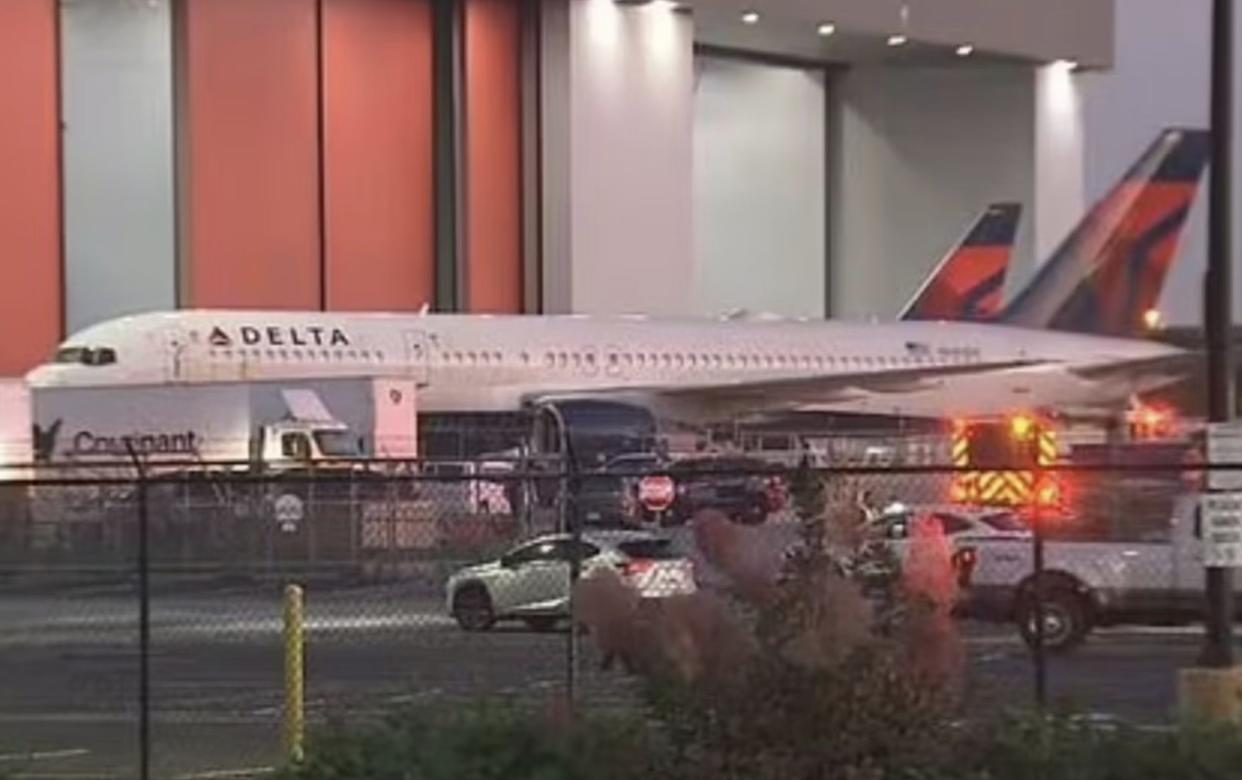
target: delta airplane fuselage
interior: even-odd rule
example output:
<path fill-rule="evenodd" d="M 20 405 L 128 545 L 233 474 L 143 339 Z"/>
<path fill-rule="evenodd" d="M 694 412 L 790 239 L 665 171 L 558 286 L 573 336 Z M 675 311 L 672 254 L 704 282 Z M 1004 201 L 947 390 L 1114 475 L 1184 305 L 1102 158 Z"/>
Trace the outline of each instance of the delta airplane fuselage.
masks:
<path fill-rule="evenodd" d="M 507 412 L 541 400 L 563 397 L 601 397 L 643 403 L 660 412 L 688 419 L 780 410 L 857 411 L 927 416 L 994 413 L 1037 407 L 1123 405 L 1134 393 L 1153 389 L 1177 378 L 1164 370 L 1128 371 L 1124 366 L 1154 364 L 1186 354 L 1160 343 L 982 324 L 946 322 L 855 323 L 842 321 L 661 319 L 633 316 L 515 316 L 192 310 L 127 316 L 87 328 L 64 342 L 54 361 L 34 369 L 27 377 L 32 387 L 179 384 L 257 380 L 299 380 L 352 376 L 401 376 L 417 380 L 421 412 Z"/>

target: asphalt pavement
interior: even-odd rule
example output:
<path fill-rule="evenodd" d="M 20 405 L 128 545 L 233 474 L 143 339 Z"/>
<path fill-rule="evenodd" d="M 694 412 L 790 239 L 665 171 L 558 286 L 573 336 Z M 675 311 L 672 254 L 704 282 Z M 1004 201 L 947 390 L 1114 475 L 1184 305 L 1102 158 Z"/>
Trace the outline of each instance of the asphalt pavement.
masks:
<path fill-rule="evenodd" d="M 138 610 L 132 593 L 111 587 L 0 594 L 0 769 L 44 778 L 134 777 L 138 759 Z M 307 707 L 312 723 L 337 715 L 370 717 L 402 703 L 447 697 L 471 700 L 502 693 L 550 700 L 565 684 L 567 635 L 503 626 L 483 634 L 462 633 L 447 616 L 439 599 L 418 586 L 389 585 L 321 590 L 307 594 Z M 212 589 L 153 598 L 151 657 L 153 766 L 158 777 L 225 777 L 278 763 L 282 701 L 281 606 L 279 587 Z M 1175 696 L 1175 671 L 1193 662 L 1198 646 L 1197 629 L 1116 628 L 1100 631 L 1075 653 L 1050 659 L 1050 697 L 1081 710 L 1147 723 L 1167 722 Z M 967 691 L 972 710 L 989 713 L 1033 701 L 1031 657 L 1009 625 L 962 625 L 969 652 Z M 622 706 L 633 701 L 630 681 L 619 672 L 600 672 L 591 661 L 588 641 L 581 696 L 590 704 Z"/>

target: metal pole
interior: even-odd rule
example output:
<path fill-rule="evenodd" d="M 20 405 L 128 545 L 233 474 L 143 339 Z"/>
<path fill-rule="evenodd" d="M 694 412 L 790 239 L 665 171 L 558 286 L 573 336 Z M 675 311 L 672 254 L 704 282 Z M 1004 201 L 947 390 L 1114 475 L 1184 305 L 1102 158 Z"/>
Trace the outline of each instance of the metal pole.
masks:
<path fill-rule="evenodd" d="M 304 701 L 304 606 L 303 589 L 297 585 L 291 584 L 286 586 L 284 593 L 283 626 L 284 652 L 284 678 L 285 696 L 283 746 L 286 759 L 294 764 L 304 759 L 304 738 L 305 724 Z"/>
<path fill-rule="evenodd" d="M 567 699 L 571 713 L 575 708 L 578 685 L 580 651 L 579 644 L 579 632 L 574 595 L 574 591 L 581 574 L 581 563 L 577 551 L 580 546 L 581 530 L 576 507 L 570 507 L 576 491 L 576 464 L 571 441 L 564 416 L 555 404 L 549 404 L 546 408 L 551 412 L 557 425 L 562 465 L 562 476 L 559 512 L 559 526 L 562 532 L 569 530 L 573 544 L 569 562 L 569 616 L 570 622 L 567 640 L 566 677 Z"/>
<path fill-rule="evenodd" d="M 1045 642 L 1044 583 L 1044 535 L 1042 514 L 1037 504 L 1033 514 L 1032 532 L 1033 546 L 1033 563 L 1035 580 L 1034 593 L 1034 618 L 1035 622 L 1034 645 L 1035 698 L 1037 706 L 1041 711 L 1046 707 L 1047 697 L 1046 653 Z"/>
<path fill-rule="evenodd" d="M 127 439 L 126 446 L 137 472 L 138 549 L 139 611 L 139 780 L 150 780 L 150 599 L 149 576 L 149 512 L 145 469 L 131 441 Z"/>
<path fill-rule="evenodd" d="M 1212 65 L 1211 91 L 1212 169 L 1210 194 L 1208 267 L 1205 279 L 1204 308 L 1208 363 L 1208 396 L 1209 418 L 1212 423 L 1227 422 L 1234 418 L 1235 393 L 1232 356 L 1231 233 L 1232 118 L 1233 0 L 1213 0 Z M 1232 630 L 1233 610 L 1233 571 L 1224 567 L 1208 567 L 1206 571 L 1206 622 L 1205 643 L 1199 658 L 1200 666 L 1223 668 L 1233 665 Z"/>

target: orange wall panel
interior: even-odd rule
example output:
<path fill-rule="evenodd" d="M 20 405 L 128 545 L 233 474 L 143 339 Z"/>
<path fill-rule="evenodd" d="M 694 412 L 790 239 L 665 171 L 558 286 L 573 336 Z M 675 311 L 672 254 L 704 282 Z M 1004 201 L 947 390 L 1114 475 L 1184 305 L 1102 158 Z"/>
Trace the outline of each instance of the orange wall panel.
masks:
<path fill-rule="evenodd" d="M 1 0 L 0 5 L 0 113 L 4 118 L 0 123 L 0 264 L 4 278 L 0 291 L 0 375 L 17 375 L 46 360 L 62 335 L 62 292 L 58 121 L 57 4 L 54 0 Z"/>
<path fill-rule="evenodd" d="M 465 71 L 467 243 L 467 299 L 470 311 L 491 312 L 520 312 L 522 305 L 521 129 L 520 24 L 520 3 L 510 0 L 467 0 L 465 7 Z"/>
<path fill-rule="evenodd" d="M 327 303 L 331 310 L 412 310 L 431 302 L 434 292 L 434 197 L 432 115 L 432 21 L 428 0 L 324 0 L 323 21 L 325 210 Z"/>
<path fill-rule="evenodd" d="M 316 0 L 190 0 L 184 4 L 185 134 L 186 219 L 188 260 L 187 303 L 197 307 L 320 308 L 320 278 L 317 28 Z"/>

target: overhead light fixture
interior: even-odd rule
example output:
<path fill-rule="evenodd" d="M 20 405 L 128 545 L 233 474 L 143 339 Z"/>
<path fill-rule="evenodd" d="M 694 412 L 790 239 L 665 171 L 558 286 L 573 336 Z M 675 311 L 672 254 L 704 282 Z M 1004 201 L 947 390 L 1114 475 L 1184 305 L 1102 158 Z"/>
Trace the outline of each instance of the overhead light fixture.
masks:
<path fill-rule="evenodd" d="M 749 25 L 757 24 L 760 20 L 760 16 L 758 12 L 752 10 L 744 12 L 741 17 L 742 22 Z"/>
<path fill-rule="evenodd" d="M 905 45 L 908 41 L 907 35 L 899 34 L 889 35 L 887 41 L 887 45 L 891 47 L 897 47 Z"/>
<path fill-rule="evenodd" d="M 818 25 L 817 30 L 817 34 L 822 37 L 828 37 L 834 34 L 836 30 L 835 24 L 830 22 L 825 22 Z"/>
<path fill-rule="evenodd" d="M 967 43 L 959 45 L 956 49 L 956 55 L 960 57 L 967 57 L 972 55 L 974 51 L 974 45 Z"/>

